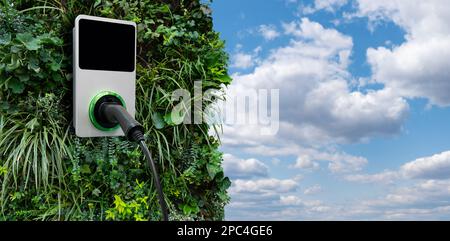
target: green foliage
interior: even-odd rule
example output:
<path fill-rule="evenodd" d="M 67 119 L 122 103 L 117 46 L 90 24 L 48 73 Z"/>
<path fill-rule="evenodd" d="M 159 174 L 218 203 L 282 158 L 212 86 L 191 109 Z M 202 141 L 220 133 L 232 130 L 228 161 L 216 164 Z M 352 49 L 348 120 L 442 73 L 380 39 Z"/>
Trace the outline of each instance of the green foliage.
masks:
<path fill-rule="evenodd" d="M 8 7 L 3 7 L 0 16 L 5 17 L 0 20 L 6 27 L 0 30 L 0 57 L 1 61 L 0 66 L 0 75 L 1 77 L 0 88 L 10 90 L 10 95 L 24 94 L 25 90 L 47 92 L 58 86 L 61 86 L 61 82 L 67 81 L 69 77 L 61 70 L 67 68 L 67 61 L 63 51 L 63 40 L 52 31 L 47 30 L 46 22 L 42 19 L 35 19 L 28 16 L 24 16 L 18 13 L 16 9 Z M 15 15 L 18 19 L 11 22 L 5 22 Z M 53 27 L 56 29 L 61 28 L 56 23 Z"/>
<path fill-rule="evenodd" d="M 132 200 L 128 202 L 124 202 L 120 196 L 116 195 L 114 197 L 114 207 L 106 210 L 106 220 L 116 220 L 118 219 L 123 220 L 148 221 L 148 219 L 144 218 L 148 213 L 149 206 L 148 203 L 148 196 L 145 195 L 145 190 L 149 188 L 145 186 L 145 183 L 140 183 L 136 180 L 136 185 L 134 188 L 133 196 Z"/>
<path fill-rule="evenodd" d="M 220 220 L 224 218 L 224 205 L 230 200 L 226 192 L 231 183 L 224 175 L 221 165 L 222 161 L 218 140 L 208 134 L 211 127 L 205 124 L 185 125 L 181 122 L 189 112 L 196 112 L 188 105 L 178 109 L 178 116 L 169 113 L 181 103 L 171 100 L 171 94 L 174 90 L 182 88 L 194 93 L 194 81 L 201 80 L 204 88 L 220 90 L 231 82 L 226 70 L 228 58 L 224 50 L 224 43 L 212 28 L 212 21 L 208 7 L 197 0 L 155 0 L 133 1 L 117 0 L 57 1 L 1 0 L 0 5 L 0 195 L 0 220 L 159 220 L 161 215 L 151 175 L 137 146 L 128 142 L 123 138 L 102 138 L 82 139 L 75 137 L 71 125 L 71 31 L 75 17 L 80 14 L 87 14 L 135 21 L 138 25 L 137 92 L 137 119 L 145 126 L 147 143 L 158 163 L 162 183 L 172 218 L 176 220 Z M 202 100 L 206 105 L 212 100 Z"/>

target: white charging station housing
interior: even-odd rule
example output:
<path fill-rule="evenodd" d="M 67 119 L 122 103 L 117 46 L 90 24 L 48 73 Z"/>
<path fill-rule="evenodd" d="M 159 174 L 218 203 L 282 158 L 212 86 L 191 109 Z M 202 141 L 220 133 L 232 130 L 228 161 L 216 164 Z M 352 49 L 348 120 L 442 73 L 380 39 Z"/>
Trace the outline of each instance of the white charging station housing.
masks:
<path fill-rule="evenodd" d="M 90 137 L 123 136 L 124 134 L 120 128 L 112 128 L 107 130 L 99 128 L 93 122 L 91 117 L 90 108 L 91 102 L 102 93 L 113 93 L 120 97 L 124 104 L 126 109 L 130 115 L 134 117 L 135 113 L 136 69 L 136 26 L 135 22 L 104 18 L 84 15 L 80 15 L 76 18 L 73 33 L 73 119 L 76 135 L 80 137 Z"/>

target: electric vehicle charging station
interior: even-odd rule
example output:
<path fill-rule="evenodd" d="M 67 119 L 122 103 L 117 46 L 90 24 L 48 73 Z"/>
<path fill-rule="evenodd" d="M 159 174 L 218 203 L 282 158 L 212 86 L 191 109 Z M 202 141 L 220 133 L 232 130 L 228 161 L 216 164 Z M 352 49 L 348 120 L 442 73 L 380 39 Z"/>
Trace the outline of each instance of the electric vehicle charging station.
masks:
<path fill-rule="evenodd" d="M 152 171 L 164 221 L 168 221 L 168 212 L 158 175 L 157 168 L 145 143 L 143 126 L 134 119 L 135 112 L 136 70 L 136 24 L 132 22 L 84 15 L 80 15 L 76 18 L 73 33 L 73 73 L 74 77 L 73 88 L 73 119 L 76 135 L 80 137 L 99 137 L 126 136 L 130 141 L 138 143 Z"/>
<path fill-rule="evenodd" d="M 100 102 L 106 100 L 112 101 L 122 105 L 133 118 L 135 114 L 136 64 L 136 24 L 133 22 L 83 15 L 79 15 L 75 21 L 75 26 L 73 30 L 73 74 L 74 78 L 73 93 L 73 119 L 76 135 L 80 137 L 91 137 L 122 136 L 126 133 L 120 129 L 118 124 L 104 123 L 106 122 L 94 114 Z"/>

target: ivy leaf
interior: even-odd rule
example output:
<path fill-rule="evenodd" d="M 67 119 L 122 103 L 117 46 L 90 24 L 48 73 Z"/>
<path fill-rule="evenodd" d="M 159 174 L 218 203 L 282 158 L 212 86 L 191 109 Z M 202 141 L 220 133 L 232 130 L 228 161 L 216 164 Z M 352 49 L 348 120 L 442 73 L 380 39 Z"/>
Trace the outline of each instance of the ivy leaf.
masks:
<path fill-rule="evenodd" d="M 6 111 L 4 110 L 8 110 L 10 107 L 9 103 L 5 101 L 0 101 L 0 109 Z"/>
<path fill-rule="evenodd" d="M 50 44 L 59 46 L 63 45 L 63 41 L 59 38 L 57 37 L 53 37 L 49 34 L 47 33 L 42 35 L 37 38 L 40 44 Z"/>
<path fill-rule="evenodd" d="M 30 79 L 30 75 L 26 73 L 22 73 L 20 74 L 16 74 L 16 77 L 19 78 L 20 81 L 23 82 L 28 82 Z"/>
<path fill-rule="evenodd" d="M 228 177 L 226 177 L 222 180 L 221 184 L 220 189 L 224 191 L 228 189 L 231 185 L 231 181 L 230 180 Z"/>
<path fill-rule="evenodd" d="M 162 13 L 171 13 L 171 11 L 169 7 L 169 5 L 165 5 L 163 6 L 159 9 L 161 12 Z"/>
<path fill-rule="evenodd" d="M 92 192 L 92 194 L 98 197 L 99 197 L 99 196 L 101 193 L 101 191 L 97 188 L 95 188 Z"/>
<path fill-rule="evenodd" d="M 18 35 L 17 33 L 16 39 L 20 41 L 27 49 L 31 51 L 38 50 L 40 47 L 40 39 L 36 38 L 33 37 L 32 34 L 28 33 L 19 33 Z"/>
<path fill-rule="evenodd" d="M 50 51 L 40 51 L 40 55 L 39 56 L 41 61 L 44 62 L 51 62 L 52 58 L 49 52 Z"/>
<path fill-rule="evenodd" d="M 183 204 L 181 205 L 181 209 L 182 209 L 184 214 L 187 215 L 196 214 L 200 211 L 198 206 L 196 206 L 192 205 L 192 206 L 188 204 Z"/>
<path fill-rule="evenodd" d="M 200 36 L 198 32 L 196 31 L 192 32 L 190 32 L 189 35 L 190 38 L 196 40 L 194 39 L 198 39 Z"/>
<path fill-rule="evenodd" d="M 60 70 L 61 68 L 61 67 L 60 63 L 54 62 L 53 61 L 50 65 L 51 70 L 55 72 Z"/>
<path fill-rule="evenodd" d="M 228 75 L 221 75 L 223 76 L 218 76 L 216 79 L 222 83 L 227 85 L 230 84 L 231 84 L 232 80 L 232 78 Z"/>
<path fill-rule="evenodd" d="M 174 124 L 173 119 L 172 121 L 171 113 L 169 113 L 165 115 L 164 114 L 164 118 L 163 116 L 165 123 L 167 123 L 169 125 L 173 126 Z"/>
<path fill-rule="evenodd" d="M 225 201 L 229 199 L 229 198 L 226 192 L 218 192 L 217 195 L 218 196 L 220 200 Z"/>
<path fill-rule="evenodd" d="M 20 94 L 24 92 L 25 87 L 23 83 L 16 79 L 12 79 L 8 82 L 8 86 L 12 91 L 12 92 L 16 94 Z"/>
<path fill-rule="evenodd" d="M 35 71 L 37 73 L 41 72 L 40 71 L 39 62 L 39 60 L 35 58 L 30 58 L 29 61 L 28 65 L 28 69 Z"/>
<path fill-rule="evenodd" d="M 10 49 L 11 54 L 12 53 L 15 53 L 16 54 L 21 52 L 22 50 L 22 46 L 20 45 L 12 45 Z"/>
<path fill-rule="evenodd" d="M 182 108 L 176 108 L 171 112 L 169 113 L 164 116 L 164 121 L 169 125 L 174 126 L 179 125 L 182 123 L 183 123 L 185 116 L 186 113 L 184 112 Z"/>
<path fill-rule="evenodd" d="M 51 74 L 53 81 L 58 82 L 63 82 L 64 80 L 64 79 L 59 72 L 55 72 Z"/>
<path fill-rule="evenodd" d="M 9 34 L 3 34 L 5 35 L 1 35 L 0 38 L 0 45 L 8 45 L 11 41 L 11 35 Z"/>
<path fill-rule="evenodd" d="M 222 170 L 221 166 L 216 163 L 208 163 L 207 166 L 207 170 L 209 175 L 212 181 L 216 176 L 216 175 L 220 173 L 221 171 L 222 173 Z"/>
<path fill-rule="evenodd" d="M 151 117 L 153 124 L 155 127 L 155 128 L 159 130 L 159 129 L 163 129 L 166 125 L 165 121 L 164 123 L 164 118 L 162 116 L 159 112 L 155 112 L 153 113 L 152 113 Z"/>
<path fill-rule="evenodd" d="M 89 174 L 91 173 L 91 169 L 90 169 L 89 165 L 85 164 L 86 165 L 82 165 L 80 170 L 82 174 Z"/>
<path fill-rule="evenodd" d="M 154 25 L 155 23 L 156 22 L 152 19 L 146 19 L 145 21 L 144 19 L 144 24 L 147 25 Z"/>
<path fill-rule="evenodd" d="M 13 54 L 12 56 L 11 54 L 11 58 L 10 63 L 7 64 L 5 70 L 9 72 L 10 72 L 20 67 L 20 62 L 17 55 L 16 54 Z"/>
<path fill-rule="evenodd" d="M 96 8 L 101 4 L 101 0 L 96 0 L 94 4 L 94 8 Z"/>

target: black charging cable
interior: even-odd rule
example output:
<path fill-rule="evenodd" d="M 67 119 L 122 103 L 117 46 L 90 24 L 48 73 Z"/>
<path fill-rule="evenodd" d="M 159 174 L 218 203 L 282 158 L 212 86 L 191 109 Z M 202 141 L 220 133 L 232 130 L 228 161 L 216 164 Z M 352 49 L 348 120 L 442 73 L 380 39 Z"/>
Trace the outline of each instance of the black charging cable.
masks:
<path fill-rule="evenodd" d="M 119 124 L 124 132 L 126 136 L 130 141 L 138 143 L 146 158 L 153 174 L 155 184 L 158 195 L 159 202 L 161 209 L 164 221 L 168 221 L 168 211 L 166 203 L 164 199 L 162 188 L 158 174 L 157 168 L 151 156 L 151 153 L 145 143 L 144 132 L 143 126 L 139 123 L 128 113 L 124 107 L 116 103 L 106 102 L 101 103 L 98 109 L 99 115 L 104 117 L 109 123 L 114 124 Z"/>

